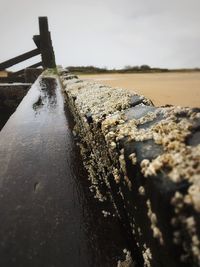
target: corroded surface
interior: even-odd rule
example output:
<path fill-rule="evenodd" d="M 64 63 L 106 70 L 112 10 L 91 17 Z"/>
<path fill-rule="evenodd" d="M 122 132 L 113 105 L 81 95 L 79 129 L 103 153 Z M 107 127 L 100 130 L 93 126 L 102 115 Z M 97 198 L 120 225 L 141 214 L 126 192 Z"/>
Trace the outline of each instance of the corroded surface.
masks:
<path fill-rule="evenodd" d="M 200 109 L 173 107 L 155 108 L 150 101 L 136 94 L 132 95 L 121 89 L 115 89 L 100 85 L 94 82 L 82 81 L 71 75 L 60 76 L 65 89 L 68 103 L 76 121 L 74 133 L 77 137 L 81 148 L 84 164 L 90 175 L 91 185 L 90 189 L 103 206 L 107 202 L 113 202 L 113 210 L 105 214 L 114 213 L 120 217 L 123 222 L 132 241 L 132 257 L 138 261 L 138 265 L 151 266 L 200 266 L 199 250 L 200 246 L 200 223 L 199 219 L 200 205 L 200 150 L 199 146 L 200 138 L 199 130 L 200 120 Z"/>

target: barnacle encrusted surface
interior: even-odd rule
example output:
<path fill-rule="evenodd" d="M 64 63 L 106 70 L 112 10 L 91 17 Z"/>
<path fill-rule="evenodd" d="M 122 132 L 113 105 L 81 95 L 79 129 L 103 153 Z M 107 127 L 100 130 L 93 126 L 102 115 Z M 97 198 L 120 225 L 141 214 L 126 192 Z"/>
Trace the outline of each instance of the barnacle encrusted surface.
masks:
<path fill-rule="evenodd" d="M 135 93 L 131 94 L 121 88 L 112 88 L 93 82 L 79 80 L 76 76 L 66 74 L 60 77 L 66 94 L 67 103 L 74 117 L 76 125 L 73 133 L 78 136 L 84 164 L 88 171 L 91 183 L 90 189 L 103 205 L 110 201 L 113 205 L 113 211 L 106 211 L 106 216 L 115 213 L 123 222 L 133 235 L 132 240 L 135 254 L 140 257 L 139 261 L 148 266 L 200 266 L 200 243 L 199 239 L 200 233 L 200 221 L 199 217 L 200 207 L 200 147 L 199 143 L 200 115 L 199 109 L 195 109 L 176 107 L 169 107 L 155 108 L 149 100 Z"/>

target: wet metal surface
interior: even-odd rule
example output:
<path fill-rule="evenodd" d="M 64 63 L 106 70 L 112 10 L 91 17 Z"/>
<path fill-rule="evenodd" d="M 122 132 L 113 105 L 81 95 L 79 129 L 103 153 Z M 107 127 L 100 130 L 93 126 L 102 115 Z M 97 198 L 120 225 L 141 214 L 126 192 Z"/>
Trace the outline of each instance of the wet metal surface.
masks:
<path fill-rule="evenodd" d="M 96 203 L 90 197 L 87 187 L 87 177 L 82 168 L 79 156 L 69 126 L 69 122 L 65 115 L 63 101 L 59 81 L 54 78 L 39 78 L 22 101 L 17 110 L 11 117 L 0 133 L 0 262 L 0 266 L 28 266 L 47 267 L 54 266 L 58 267 L 114 266 L 117 261 L 117 254 L 126 245 L 120 233 L 120 228 L 115 219 L 106 219 L 101 216 L 101 212 L 95 207 Z M 118 239 L 114 241 L 113 235 Z"/>

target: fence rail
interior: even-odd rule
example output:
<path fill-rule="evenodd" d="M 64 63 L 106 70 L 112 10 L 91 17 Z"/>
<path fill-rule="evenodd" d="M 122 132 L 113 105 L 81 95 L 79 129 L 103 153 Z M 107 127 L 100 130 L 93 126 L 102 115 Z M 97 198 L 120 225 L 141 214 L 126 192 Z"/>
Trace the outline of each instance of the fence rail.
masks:
<path fill-rule="evenodd" d="M 15 65 L 34 57 L 38 55 L 41 55 L 41 61 L 32 65 L 27 67 L 28 68 L 36 68 L 40 66 L 41 66 L 45 69 L 46 68 L 55 68 L 56 66 L 55 57 L 53 47 L 52 45 L 51 34 L 49 30 L 48 23 L 48 18 L 46 17 L 39 17 L 39 35 L 35 35 L 33 36 L 33 40 L 37 48 L 5 61 L 1 63 L 0 64 L 0 71 L 2 71 Z M 7 77 L 0 78 L 0 82 L 15 82 L 22 81 L 23 79 L 24 72 L 26 68 L 25 68 L 18 71 L 10 73 Z"/>

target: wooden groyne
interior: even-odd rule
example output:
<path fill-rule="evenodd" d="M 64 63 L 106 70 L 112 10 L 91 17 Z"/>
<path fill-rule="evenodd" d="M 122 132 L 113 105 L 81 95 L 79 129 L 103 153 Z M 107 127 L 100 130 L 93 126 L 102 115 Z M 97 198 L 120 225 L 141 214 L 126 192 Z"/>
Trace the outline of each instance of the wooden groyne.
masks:
<path fill-rule="evenodd" d="M 120 225 L 116 217 L 105 218 L 89 190 L 87 174 L 83 168 L 79 151 L 74 141 L 71 128 L 73 122 L 65 105 L 59 77 L 51 71 L 41 75 L 34 83 L 0 132 L 0 209 L 1 213 L 0 220 L 0 266 L 7 266 L 11 267 L 22 266 L 36 267 L 51 266 L 62 267 L 66 266 L 87 267 L 93 266 L 98 267 L 104 267 L 116 266 L 119 259 L 123 259 L 123 249 L 128 246 Z"/>
<path fill-rule="evenodd" d="M 32 50 L 0 63 L 0 72 L 3 74 L 0 78 L 0 129 L 1 129 L 24 97 L 31 86 L 43 71 L 43 70 L 47 68 L 56 69 L 55 57 L 52 43 L 51 36 L 48 25 L 48 21 L 47 17 L 39 17 L 39 35 L 34 35 L 33 40 L 36 47 Z M 11 67 L 36 56 L 41 54 L 41 61 L 40 61 L 25 68 L 14 72 L 9 72 L 5 70 Z M 40 66 L 44 67 L 38 69 Z"/>
<path fill-rule="evenodd" d="M 129 93 L 123 89 L 113 88 L 96 83 L 82 80 L 64 70 L 57 72 L 53 47 L 46 17 L 39 17 L 40 34 L 33 37 L 36 48 L 0 64 L 0 71 L 40 54 L 42 61 L 0 79 L 0 117 L 1 124 L 0 139 L 0 266 L 45 266 L 108 267 L 112 266 L 125 267 L 200 267 L 200 108 L 166 107 L 155 107 L 150 100 L 135 93 Z M 75 124 L 73 128 L 74 139 L 71 130 L 71 115 L 72 114 Z M 73 140 L 76 140 L 81 152 L 81 158 Z M 34 69 L 42 65 L 46 71 Z M 1 116 L 6 111 L 9 115 L 6 119 Z M 14 112 L 13 116 L 6 122 L 7 118 Z M 82 160 L 86 170 L 81 168 Z"/>
<path fill-rule="evenodd" d="M 62 72 L 61 79 L 66 95 L 66 100 L 76 122 L 74 133 L 80 146 L 85 167 L 88 171 L 91 183 L 90 189 L 101 204 L 106 215 L 115 214 L 121 219 L 131 240 L 131 250 L 136 266 L 151 266 L 156 267 L 167 266 L 200 266 L 200 151 L 200 109 L 196 109 L 176 107 L 154 107 L 150 100 L 136 94 L 131 94 L 122 89 L 115 89 L 92 82 L 80 80 L 75 76 Z M 113 210 L 105 210 L 108 202 L 113 204 Z"/>
<path fill-rule="evenodd" d="M 44 69 L 49 68 L 56 68 L 55 57 L 52 43 L 51 36 L 48 25 L 48 21 L 47 17 L 39 17 L 39 35 L 34 35 L 33 38 L 34 43 L 36 46 L 36 48 L 10 59 L 0 63 L 0 71 L 3 71 L 13 66 L 25 61 L 38 55 L 41 55 L 41 61 L 38 62 L 18 71 L 9 73 L 8 77 L 0 77 L 0 82 L 21 82 L 25 81 L 25 73 L 26 69 L 35 68 L 42 66 Z"/>

